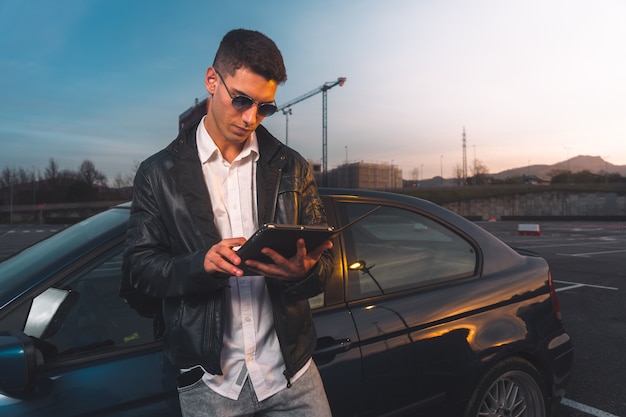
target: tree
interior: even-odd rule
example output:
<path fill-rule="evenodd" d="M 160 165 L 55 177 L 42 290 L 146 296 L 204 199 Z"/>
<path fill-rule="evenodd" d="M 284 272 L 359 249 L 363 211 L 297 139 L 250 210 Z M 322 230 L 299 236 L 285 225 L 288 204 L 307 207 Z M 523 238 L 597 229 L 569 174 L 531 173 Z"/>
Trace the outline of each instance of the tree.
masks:
<path fill-rule="evenodd" d="M 122 188 L 129 187 L 133 185 L 133 177 L 129 175 L 122 175 L 121 173 L 117 173 L 117 174 L 114 180 L 114 187 L 117 188 Z"/>
<path fill-rule="evenodd" d="M 472 172 L 472 178 L 467 180 L 470 184 L 479 185 L 486 185 L 489 181 L 489 177 L 488 179 L 489 172 L 488 168 L 481 162 L 475 159 L 474 164 L 475 165 L 471 168 Z"/>
<path fill-rule="evenodd" d="M 59 168 L 57 162 L 53 158 L 49 158 L 49 163 L 44 172 L 44 178 L 48 184 L 54 187 L 58 183 L 59 175 Z"/>
<path fill-rule="evenodd" d="M 14 182 L 14 175 L 13 170 L 8 167 L 5 167 L 2 171 L 0 178 L 0 185 L 2 188 L 11 186 Z"/>
<path fill-rule="evenodd" d="M 79 169 L 78 177 L 85 182 L 88 186 L 93 188 L 94 186 L 98 185 L 102 186 L 106 185 L 106 176 L 95 168 L 94 164 L 89 160 L 84 160 Z"/>

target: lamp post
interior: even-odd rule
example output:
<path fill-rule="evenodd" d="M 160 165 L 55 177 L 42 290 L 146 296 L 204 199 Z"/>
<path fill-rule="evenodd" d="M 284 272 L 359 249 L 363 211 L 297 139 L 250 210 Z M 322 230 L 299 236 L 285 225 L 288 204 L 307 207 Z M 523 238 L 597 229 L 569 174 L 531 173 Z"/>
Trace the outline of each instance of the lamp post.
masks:
<path fill-rule="evenodd" d="M 473 145 L 473 161 L 474 181 L 474 185 L 477 185 L 477 174 L 476 167 L 477 169 L 476 154 L 476 145 Z"/>
<path fill-rule="evenodd" d="M 292 109 L 290 108 L 284 108 L 283 107 L 282 112 L 286 117 L 286 128 L 285 141 L 285 145 L 289 146 L 288 145 L 288 125 L 289 115 L 293 114 L 292 113 Z"/>
<path fill-rule="evenodd" d="M 440 169 L 441 183 L 442 187 L 444 185 L 443 170 L 443 155 L 441 155 L 440 158 Z"/>
<path fill-rule="evenodd" d="M 10 173 L 9 177 L 10 185 L 10 224 L 13 224 L 13 197 L 14 185 L 15 171 L 15 167 Z"/>

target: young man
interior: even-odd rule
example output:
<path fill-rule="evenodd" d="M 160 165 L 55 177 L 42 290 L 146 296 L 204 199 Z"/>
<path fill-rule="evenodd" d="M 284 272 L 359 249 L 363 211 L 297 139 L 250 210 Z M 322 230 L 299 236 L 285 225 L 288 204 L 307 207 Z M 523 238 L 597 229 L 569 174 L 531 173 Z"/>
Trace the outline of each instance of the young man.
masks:
<path fill-rule="evenodd" d="M 246 261 L 246 267 L 256 272 L 254 276 L 244 276 L 236 250 L 262 223 L 321 224 L 327 221 L 308 163 L 298 154 L 281 143 L 259 124 L 276 110 L 274 98 L 278 86 L 287 80 L 282 56 L 274 42 L 259 32 L 235 29 L 224 36 L 212 64 L 206 71 L 205 85 L 211 99 L 207 100 L 207 114 L 197 123 L 188 125 L 169 146 L 143 162 L 136 175 L 123 269 L 128 280 L 140 292 L 163 299 L 165 354 L 182 369 L 178 380 L 180 404 L 184 416 L 331 416 L 320 376 L 311 358 L 316 344 L 316 335 L 307 299 L 323 291 L 332 271 L 331 242 L 326 242 L 308 253 L 302 240 L 297 243 L 297 254 L 289 260 L 268 248 L 262 251 L 275 262 Z"/>

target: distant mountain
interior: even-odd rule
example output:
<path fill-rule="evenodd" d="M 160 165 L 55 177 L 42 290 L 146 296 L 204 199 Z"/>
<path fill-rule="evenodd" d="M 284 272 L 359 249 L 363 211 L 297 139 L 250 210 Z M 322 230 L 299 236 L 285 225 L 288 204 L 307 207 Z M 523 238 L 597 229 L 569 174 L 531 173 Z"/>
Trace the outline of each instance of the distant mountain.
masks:
<path fill-rule="evenodd" d="M 581 155 L 550 165 L 531 165 L 524 167 L 509 169 L 496 174 L 490 174 L 491 178 L 504 179 L 513 177 L 530 176 L 536 176 L 548 180 L 551 178 L 552 174 L 562 171 L 580 172 L 586 170 L 596 174 L 607 173 L 618 173 L 623 176 L 626 176 L 626 165 L 614 165 L 598 156 L 591 156 Z"/>

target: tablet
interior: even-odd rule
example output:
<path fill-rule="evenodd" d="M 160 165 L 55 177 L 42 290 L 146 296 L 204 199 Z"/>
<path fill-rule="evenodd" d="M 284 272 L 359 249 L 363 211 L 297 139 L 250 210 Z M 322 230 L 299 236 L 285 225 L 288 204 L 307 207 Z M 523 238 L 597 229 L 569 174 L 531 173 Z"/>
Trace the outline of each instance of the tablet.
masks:
<path fill-rule="evenodd" d="M 307 251 L 312 251 L 325 241 L 333 239 L 336 232 L 332 226 L 310 225 L 265 224 L 254 233 L 239 249 L 237 253 L 243 261 L 251 259 L 266 263 L 274 263 L 271 259 L 261 253 L 261 250 L 266 247 L 272 248 L 283 256 L 288 259 L 292 257 L 296 254 L 296 241 L 302 237 L 305 241 Z"/>
<path fill-rule="evenodd" d="M 284 257 L 288 259 L 292 257 L 296 254 L 296 243 L 298 239 L 304 238 L 307 251 L 312 251 L 325 241 L 332 239 L 352 225 L 368 216 L 381 207 L 378 206 L 349 223 L 337 229 L 327 225 L 299 225 L 277 224 L 269 223 L 262 226 L 237 250 L 237 254 L 241 258 L 242 262 L 239 266 L 246 273 L 255 273 L 247 270 L 244 262 L 249 259 L 255 260 L 266 263 L 273 263 L 272 259 L 261 253 L 262 248 L 268 247 L 278 252 Z"/>

